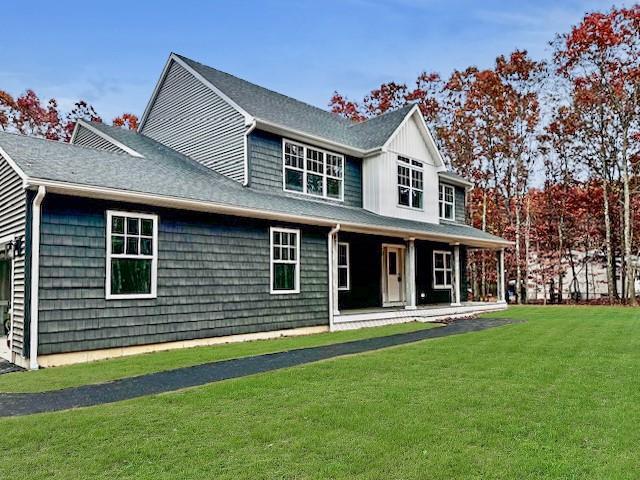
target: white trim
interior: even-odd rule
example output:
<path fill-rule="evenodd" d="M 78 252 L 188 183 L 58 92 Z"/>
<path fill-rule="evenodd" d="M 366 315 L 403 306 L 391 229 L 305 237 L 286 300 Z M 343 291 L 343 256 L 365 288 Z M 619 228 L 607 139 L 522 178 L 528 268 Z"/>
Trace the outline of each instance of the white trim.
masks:
<path fill-rule="evenodd" d="M 351 282 L 350 279 L 351 268 L 350 265 L 350 244 L 347 242 L 338 242 L 338 250 L 337 255 L 338 261 L 337 265 L 338 273 L 338 277 L 337 282 L 339 291 L 350 291 Z M 340 277 L 339 274 L 340 269 L 346 269 L 347 273 L 347 285 L 343 287 L 340 287 L 339 282 Z M 340 255 L 339 256 L 340 250 L 340 246 L 346 247 L 346 265 L 340 265 L 339 261 Z"/>
<path fill-rule="evenodd" d="M 9 323 L 9 330 L 7 334 L 7 337 L 9 341 L 9 347 L 8 358 L 5 359 L 10 361 L 14 358 L 13 346 L 14 309 L 15 295 L 15 263 L 16 259 L 14 251 L 12 252 L 10 266 L 11 269 L 9 283 L 10 281 L 10 290 L 9 307 L 8 311 L 10 320 Z M 0 238 L 0 247 L 7 244 L 13 243 L 18 236 L 17 234 L 10 234 Z M 3 320 L 0 317 L 0 322 Z"/>
<path fill-rule="evenodd" d="M 122 143 L 116 140 L 112 137 L 105 133 L 101 131 L 89 123 L 81 119 L 76 121 L 76 125 L 74 128 L 74 133 L 70 142 L 73 143 L 75 138 L 76 133 L 80 126 L 86 129 L 117 147 L 129 154 L 129 155 L 140 158 L 144 158 L 144 156 L 133 149 Z"/>
<path fill-rule="evenodd" d="M 432 253 L 432 286 L 434 290 L 451 290 L 454 286 L 451 284 L 446 283 L 447 272 L 450 272 L 453 278 L 453 257 L 451 251 L 441 250 L 434 250 Z M 436 268 L 435 261 L 436 255 L 442 255 L 450 257 L 450 263 L 451 267 L 449 268 L 446 267 L 446 258 L 444 261 L 443 268 Z M 438 284 L 436 280 L 436 271 L 440 271 L 444 272 L 444 284 Z"/>
<path fill-rule="evenodd" d="M 32 241 L 31 252 L 31 280 L 30 303 L 30 335 L 29 368 L 35 370 L 39 368 L 38 360 L 39 306 L 39 291 L 40 241 L 41 205 L 47 192 L 45 186 L 40 186 L 36 195 L 33 201 L 32 216 L 32 228 L 31 237 Z"/>
<path fill-rule="evenodd" d="M 338 291 L 335 284 L 335 278 L 337 275 L 337 269 L 334 261 L 336 258 L 335 246 L 341 226 L 340 224 L 336 224 L 328 233 L 328 274 L 329 286 L 328 290 L 329 294 L 329 330 L 333 332 L 333 320 L 335 315 L 339 315 L 338 300 Z"/>
<path fill-rule="evenodd" d="M 451 185 L 444 183 L 439 183 L 438 189 L 439 197 L 439 202 L 438 206 L 439 212 L 439 217 L 441 220 L 454 221 L 456 220 L 456 196 L 455 187 Z M 442 215 L 447 210 L 442 207 L 447 205 L 450 205 L 452 214 L 451 219 Z M 445 201 L 446 195 L 445 188 L 448 188 L 452 190 L 452 202 Z M 442 190 L 442 199 L 440 199 L 441 188 Z"/>
<path fill-rule="evenodd" d="M 400 154 L 396 154 L 396 202 L 398 207 L 405 208 L 416 211 L 424 211 L 425 199 L 425 190 L 424 192 L 425 178 L 424 161 L 412 158 L 408 156 Z M 409 185 L 407 186 L 400 185 L 399 180 L 399 173 L 397 167 L 407 168 L 409 171 Z M 404 205 L 399 202 L 399 189 L 402 187 L 409 189 L 409 205 Z M 422 181 L 422 188 L 420 189 L 413 187 L 413 170 L 422 174 L 421 183 Z M 422 193 L 422 201 L 421 199 L 422 206 L 418 207 L 413 206 L 413 196 L 412 194 L 414 190 Z M 413 162 L 417 162 L 421 164 L 421 166 L 414 165 Z M 406 159 L 407 162 L 400 160 L 400 158 Z"/>
<path fill-rule="evenodd" d="M 452 293 L 452 306 L 461 306 L 461 293 L 460 288 L 461 284 L 460 279 L 461 272 L 460 265 L 460 249 L 459 245 L 454 245 L 453 249 L 452 266 L 453 287 L 451 291 Z"/>
<path fill-rule="evenodd" d="M 255 119 L 246 129 L 243 138 L 244 156 L 243 160 L 244 162 L 244 177 L 243 186 L 248 186 L 250 181 L 249 176 L 249 161 L 248 138 L 251 133 L 252 133 L 256 126 Z"/>
<path fill-rule="evenodd" d="M 447 176 L 447 174 L 452 172 L 446 171 L 439 171 L 438 174 L 439 179 L 445 183 L 453 184 L 467 189 L 474 188 L 475 184 L 465 179 L 460 179 L 452 177 Z"/>
<path fill-rule="evenodd" d="M 24 183 L 28 178 L 24 172 L 11 157 L 0 145 L 0 156 L 6 160 L 8 164 L 15 172 L 21 179 Z"/>
<path fill-rule="evenodd" d="M 270 293 L 274 295 L 291 294 L 296 294 L 300 293 L 300 262 L 301 250 L 300 252 L 301 236 L 299 229 L 282 228 L 278 227 L 270 227 L 269 233 L 270 239 L 270 251 L 269 255 L 270 261 Z M 296 235 L 296 257 L 295 261 L 287 260 L 274 260 L 273 253 L 274 244 L 273 240 L 275 232 L 284 233 L 292 233 Z M 294 281 L 295 285 L 293 290 L 278 290 L 274 289 L 274 267 L 276 263 L 293 264 L 295 265 L 295 276 Z"/>
<path fill-rule="evenodd" d="M 282 179 L 283 191 L 290 193 L 302 195 L 312 198 L 342 202 L 344 201 L 346 159 L 344 155 L 339 153 L 328 151 L 322 148 L 316 147 L 282 137 Z M 323 173 L 310 172 L 313 175 L 322 176 L 323 180 L 323 190 L 322 195 L 315 195 L 307 192 L 307 176 L 309 172 L 307 168 L 307 152 L 308 148 L 323 154 Z M 285 147 L 286 143 L 302 148 L 303 169 L 297 167 L 287 166 L 285 162 Z M 288 189 L 286 185 L 286 169 L 302 172 L 303 176 L 302 181 L 302 191 Z M 327 174 L 327 154 L 341 158 L 341 178 L 331 176 Z M 340 198 L 331 197 L 327 195 L 327 179 L 340 180 Z"/>
<path fill-rule="evenodd" d="M 105 296 L 105 300 L 144 299 L 157 298 L 157 275 L 158 253 L 158 224 L 159 220 L 158 215 L 125 211 L 111 210 L 106 211 L 106 263 Z M 147 255 L 137 254 L 133 255 L 121 254 L 112 254 L 112 218 L 115 216 L 121 216 L 125 218 L 125 233 L 126 231 L 126 218 L 148 219 L 153 221 L 152 255 Z M 146 260 L 151 260 L 151 286 L 150 293 L 146 294 L 111 294 L 111 260 L 114 258 L 126 258 Z M 141 229 L 141 224 L 140 227 L 138 237 L 140 237 Z M 125 238 L 125 249 L 126 247 L 126 236 Z"/>
<path fill-rule="evenodd" d="M 397 258 L 397 264 L 402 271 L 399 273 L 404 282 L 406 272 L 405 269 L 406 245 L 402 244 L 383 243 L 381 246 L 381 283 L 383 307 L 387 307 L 404 306 L 406 303 L 406 288 L 403 282 L 399 290 L 401 299 L 398 301 L 390 302 L 388 299 L 388 249 L 391 248 L 398 250 L 401 258 Z"/>
<path fill-rule="evenodd" d="M 292 214 L 207 201 L 193 200 L 170 196 L 128 191 L 111 188 L 34 178 L 30 178 L 25 182 L 26 186 L 45 186 L 53 193 L 62 193 L 83 197 L 132 202 L 159 207 L 174 208 L 195 211 L 200 211 L 264 219 L 293 222 L 302 224 L 332 227 L 336 224 L 336 220 L 326 218 Z M 379 234 L 402 237 L 412 236 L 418 239 L 447 242 L 463 242 L 469 246 L 480 248 L 496 249 L 514 244 L 506 240 L 497 241 L 477 239 L 472 237 L 430 233 L 422 231 L 387 227 L 356 223 L 342 223 L 343 230 L 356 233 L 373 234 Z"/>

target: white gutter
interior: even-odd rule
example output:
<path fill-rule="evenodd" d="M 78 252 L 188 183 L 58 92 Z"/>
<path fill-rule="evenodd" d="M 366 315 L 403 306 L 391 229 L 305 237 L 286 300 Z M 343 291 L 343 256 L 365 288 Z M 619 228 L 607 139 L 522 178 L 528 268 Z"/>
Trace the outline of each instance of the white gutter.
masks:
<path fill-rule="evenodd" d="M 256 120 L 254 119 L 249 125 L 245 132 L 244 137 L 244 179 L 243 186 L 249 186 L 249 161 L 248 142 L 248 138 L 251 133 L 256 127 Z"/>
<path fill-rule="evenodd" d="M 30 369 L 35 370 L 39 368 L 37 357 L 38 351 L 38 331 L 39 297 L 39 275 L 40 241 L 41 205 L 46 193 L 46 187 L 40 185 L 33 202 L 31 240 L 32 238 L 31 255 L 31 288 L 30 292 L 31 296 L 30 307 L 30 360 L 29 365 Z"/>
<path fill-rule="evenodd" d="M 340 224 L 336 224 L 334 228 L 332 228 L 328 234 L 328 259 L 329 265 L 328 265 L 329 299 L 329 331 L 332 332 L 334 323 L 334 285 L 333 287 L 334 279 L 334 254 L 335 256 L 333 237 L 339 232 L 341 227 Z"/>

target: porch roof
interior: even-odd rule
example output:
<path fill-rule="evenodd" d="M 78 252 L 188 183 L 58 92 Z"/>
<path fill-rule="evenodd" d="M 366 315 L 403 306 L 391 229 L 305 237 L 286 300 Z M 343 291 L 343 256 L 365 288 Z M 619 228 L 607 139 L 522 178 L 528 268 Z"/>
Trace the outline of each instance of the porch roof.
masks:
<path fill-rule="evenodd" d="M 135 149 L 142 157 L 104 151 L 19 135 L 0 132 L 0 152 L 21 176 L 27 188 L 46 187 L 48 191 L 83 197 L 102 198 L 150 205 L 258 218 L 273 219 L 311 225 L 334 226 L 338 224 L 346 231 L 425 239 L 485 248 L 500 248 L 511 245 L 511 242 L 466 225 L 452 223 L 434 224 L 381 216 L 361 208 L 350 207 L 340 204 L 304 199 L 291 195 L 265 193 L 246 187 L 143 135 L 112 127 L 102 126 L 127 145 L 135 145 Z"/>

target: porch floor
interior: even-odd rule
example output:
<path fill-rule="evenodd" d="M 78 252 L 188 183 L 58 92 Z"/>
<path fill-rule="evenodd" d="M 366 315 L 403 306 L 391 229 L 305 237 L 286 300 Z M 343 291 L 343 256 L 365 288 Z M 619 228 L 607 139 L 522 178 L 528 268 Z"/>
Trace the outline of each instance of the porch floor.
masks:
<path fill-rule="evenodd" d="M 332 331 L 345 330 L 413 321 L 434 322 L 448 318 L 457 318 L 487 312 L 507 309 L 507 304 L 503 302 L 463 302 L 459 305 L 443 304 L 420 305 L 413 309 L 408 309 L 404 306 L 394 307 L 384 307 L 342 310 L 338 315 L 334 315 Z"/>

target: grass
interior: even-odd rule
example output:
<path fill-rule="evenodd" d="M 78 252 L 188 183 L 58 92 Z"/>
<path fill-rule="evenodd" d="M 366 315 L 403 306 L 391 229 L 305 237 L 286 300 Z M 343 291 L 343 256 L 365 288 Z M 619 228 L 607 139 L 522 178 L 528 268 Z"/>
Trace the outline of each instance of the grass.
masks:
<path fill-rule="evenodd" d="M 639 309 L 599 307 L 523 307 L 492 315 L 524 319 L 528 322 L 475 333 L 432 340 L 224 382 L 173 393 L 73 411 L 0 420 L 2 471 L 34 479 L 54 478 L 233 479 L 312 479 L 327 478 L 372 479 L 529 479 L 636 478 L 640 461 L 640 313 Z"/>
<path fill-rule="evenodd" d="M 433 327 L 438 325 L 414 322 L 405 324 L 338 332 L 246 342 L 159 352 L 81 364 L 32 371 L 11 373 L 0 376 L 0 392 L 40 392 L 94 383 L 99 383 L 133 376 L 228 359 L 350 341 L 413 331 Z"/>

